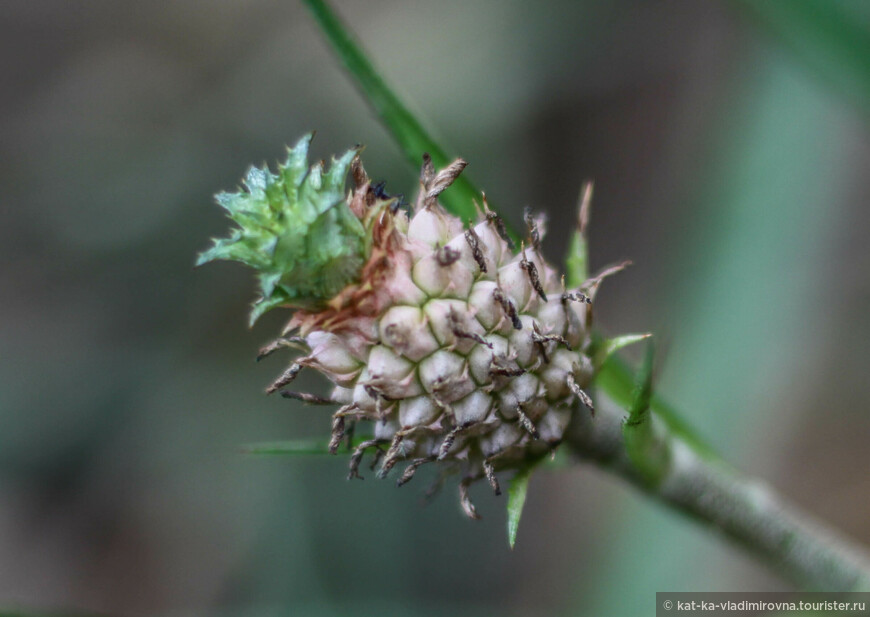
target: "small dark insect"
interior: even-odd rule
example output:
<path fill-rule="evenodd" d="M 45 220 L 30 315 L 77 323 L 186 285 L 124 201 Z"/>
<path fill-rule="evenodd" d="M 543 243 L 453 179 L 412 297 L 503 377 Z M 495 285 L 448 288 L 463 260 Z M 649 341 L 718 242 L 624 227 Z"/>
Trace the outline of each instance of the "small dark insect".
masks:
<path fill-rule="evenodd" d="M 385 191 L 386 182 L 384 180 L 372 185 L 372 190 L 375 195 L 376 196 L 381 199 L 390 199 L 390 195 Z"/>
<path fill-rule="evenodd" d="M 391 195 L 385 191 L 386 181 L 381 181 L 371 186 L 371 190 L 377 198 L 384 200 L 394 200 L 393 204 L 391 204 L 391 210 L 395 213 L 400 207 L 408 205 L 405 201 L 403 194 Z"/>

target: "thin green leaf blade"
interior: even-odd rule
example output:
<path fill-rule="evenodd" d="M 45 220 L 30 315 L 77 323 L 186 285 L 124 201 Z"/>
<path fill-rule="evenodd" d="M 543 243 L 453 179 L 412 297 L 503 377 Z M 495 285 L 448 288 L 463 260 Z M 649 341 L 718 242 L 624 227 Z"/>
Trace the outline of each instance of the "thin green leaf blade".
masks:
<path fill-rule="evenodd" d="M 654 424 L 651 409 L 653 374 L 654 346 L 650 343 L 638 373 L 634 398 L 629 409 L 629 416 L 622 428 L 627 453 L 636 468 L 650 485 L 657 485 L 665 477 L 670 465 L 669 436 Z"/>
<path fill-rule="evenodd" d="M 569 244 L 568 254 L 566 258 L 566 281 L 568 289 L 575 289 L 581 286 L 589 277 L 588 244 L 587 233 L 593 189 L 593 185 L 591 181 L 584 182 L 580 195 L 577 226 Z"/>
<path fill-rule="evenodd" d="M 654 353 L 654 346 L 652 342 L 647 347 L 645 355 L 637 374 L 636 387 L 632 403 L 629 409 L 629 418 L 627 424 L 632 424 L 638 426 L 645 424 L 648 418 L 651 403 Z"/>
<path fill-rule="evenodd" d="M 289 440 L 287 441 L 278 441 L 254 443 L 245 445 L 242 448 L 243 453 L 254 455 L 306 456 L 319 455 L 325 455 L 329 454 L 327 442 L 322 440 Z"/>
<path fill-rule="evenodd" d="M 609 357 L 619 350 L 625 347 L 645 340 L 652 336 L 649 332 L 644 334 L 627 334 L 607 339 L 595 346 L 594 361 L 595 368 L 601 367 Z"/>
<path fill-rule="evenodd" d="M 613 354 L 604 363 L 596 374 L 594 382 L 596 386 L 606 393 L 615 403 L 627 409 L 633 403 L 634 381 L 634 373 L 626 362 L 617 354 Z M 655 414 L 665 423 L 670 431 L 691 446 L 700 455 L 709 460 L 721 460 L 720 456 L 680 414 L 680 413 L 656 393 L 652 393 L 650 405 Z M 602 339 L 593 333 L 593 346 L 601 343 Z"/>
<path fill-rule="evenodd" d="M 246 454 L 257 455 L 319 456 L 330 454 L 328 440 L 280 440 L 282 441 L 258 442 L 242 446 L 242 452 Z M 346 449 L 350 451 L 371 438 L 365 436 L 358 435 L 349 441 L 344 441 Z"/>
<path fill-rule="evenodd" d="M 763 29 L 779 40 L 791 53 L 831 86 L 862 108 L 865 113 L 870 111 L 870 21 L 865 3 L 847 3 L 830 0 L 733 0 L 734 4 L 748 17 Z"/>
<path fill-rule="evenodd" d="M 510 549 L 514 548 L 520 520 L 526 499 L 529 482 L 533 468 L 531 466 L 520 470 L 512 479 L 508 491 L 508 502 L 507 506 L 508 516 L 507 522 L 508 538 Z"/>
<path fill-rule="evenodd" d="M 304 0 L 336 53 L 346 69 L 355 80 L 360 92 L 398 143 L 407 159 L 416 169 L 421 165 L 423 153 L 428 152 L 437 168 L 443 168 L 451 162 L 445 149 L 441 147 L 378 73 L 351 32 L 341 21 L 325 0 Z M 454 180 L 454 184 L 438 198 L 449 211 L 467 221 L 476 220 L 478 214 L 473 202 L 480 199 L 482 194 L 464 174 Z M 520 238 L 508 226 L 508 233 L 516 243 Z"/>

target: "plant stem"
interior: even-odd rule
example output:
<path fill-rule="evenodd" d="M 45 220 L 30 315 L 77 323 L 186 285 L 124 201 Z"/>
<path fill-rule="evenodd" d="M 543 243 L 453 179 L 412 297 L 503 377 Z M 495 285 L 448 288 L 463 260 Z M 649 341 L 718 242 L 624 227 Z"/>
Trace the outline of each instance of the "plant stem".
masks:
<path fill-rule="evenodd" d="M 723 534 L 785 575 L 798 585 L 815 590 L 836 591 L 867 591 L 870 587 L 870 556 L 863 548 L 803 513 L 765 484 L 742 474 L 721 460 L 711 458 L 668 427 L 660 418 L 653 417 L 659 432 L 668 443 L 671 460 L 663 476 L 651 482 L 630 459 L 625 445 L 623 427 L 627 415 L 613 403 L 597 405 L 595 418 L 578 410 L 566 438 L 566 445 L 580 458 L 594 462 L 627 480 L 654 498 Z"/>

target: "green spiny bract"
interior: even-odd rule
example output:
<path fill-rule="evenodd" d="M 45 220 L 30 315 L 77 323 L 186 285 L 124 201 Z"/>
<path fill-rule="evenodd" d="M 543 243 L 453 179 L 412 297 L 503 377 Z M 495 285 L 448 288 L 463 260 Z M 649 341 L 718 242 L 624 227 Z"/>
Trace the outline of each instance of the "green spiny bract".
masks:
<path fill-rule="evenodd" d="M 200 263 L 217 258 L 240 260 L 260 271 L 263 299 L 255 305 L 253 317 L 274 306 L 297 308 L 282 336 L 262 350 L 262 356 L 284 348 L 303 352 L 267 390 L 291 398 L 335 405 L 329 449 L 334 454 L 345 440 L 352 451 L 349 477 L 357 477 L 362 458 L 370 453 L 383 478 L 401 461 L 407 462 L 397 484 L 407 483 L 422 464 L 436 463 L 443 474 L 459 473 L 461 504 L 469 517 L 478 518 L 468 496 L 469 484 L 484 477 L 499 494 L 498 471 L 524 468 L 554 450 L 562 439 L 577 402 L 591 414 L 593 403 L 585 391 L 595 372 L 589 353 L 590 303 L 603 274 L 570 290 L 542 255 L 543 220 L 527 216 L 529 246 L 515 247 L 505 234 L 501 220 L 484 205 L 477 222 L 468 228 L 436 202 L 466 165 L 460 159 L 438 173 L 425 156 L 419 194 L 408 215 L 395 200 L 372 186 L 354 150 L 347 153 L 324 175 L 317 164 L 306 173 L 304 158 L 310 138 L 302 139 L 277 175 L 253 169 L 247 180 L 248 192 L 217 198 L 241 229 L 200 257 Z M 285 389 L 306 366 L 324 374 L 335 386 L 327 398 Z M 365 440 L 352 442 L 352 434 L 361 422 L 370 423 Z M 353 190 L 343 196 L 344 175 L 352 170 Z"/>
<path fill-rule="evenodd" d="M 244 190 L 236 193 L 221 193 L 215 198 L 238 226 L 229 238 L 217 240 L 212 248 L 200 255 L 197 265 L 218 259 L 239 261 L 258 270 L 262 297 L 255 304 L 251 316 L 251 323 L 268 310 L 278 306 L 311 307 L 321 306 L 357 278 L 368 255 L 365 229 L 348 208 L 344 193 L 345 177 L 357 151 L 352 149 L 333 162 L 327 172 L 322 163 L 309 168 L 307 158 L 309 145 L 313 135 L 307 135 L 289 150 L 286 163 L 278 166 L 278 174 L 272 174 L 268 168 L 251 168 L 246 176 Z"/>

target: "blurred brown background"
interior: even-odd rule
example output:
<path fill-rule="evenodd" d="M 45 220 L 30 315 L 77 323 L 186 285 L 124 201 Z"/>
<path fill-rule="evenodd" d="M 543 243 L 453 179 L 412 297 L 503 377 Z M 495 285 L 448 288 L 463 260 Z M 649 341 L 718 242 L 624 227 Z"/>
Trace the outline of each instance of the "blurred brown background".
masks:
<path fill-rule="evenodd" d="M 328 412 L 261 395 L 285 358 L 254 364 L 254 355 L 287 316 L 271 314 L 251 331 L 244 326 L 254 280 L 243 268 L 222 263 L 193 271 L 193 257 L 228 226 L 210 196 L 236 185 L 249 165 L 282 157 L 283 147 L 315 128 L 314 155 L 323 157 L 364 142 L 366 168 L 392 192 L 413 193 L 416 176 L 350 84 L 299 2 L 291 0 L 183 0 L 151 2 L 12 0 L 0 10 L 1 207 L 0 228 L 0 607 L 122 615 L 637 615 L 651 612 L 656 591 L 786 589 L 784 582 L 695 524 L 652 504 L 618 480 L 586 466 L 535 476 L 515 551 L 506 548 L 504 501 L 479 488 L 474 497 L 486 519 L 476 524 L 462 517 L 451 489 L 426 508 L 419 504 L 427 475 L 398 491 L 392 481 L 344 482 L 345 459 L 256 459 L 239 454 L 241 443 L 321 436 L 328 432 Z M 630 256 L 637 265 L 605 285 L 596 315 L 604 332 L 655 331 L 664 349 L 658 388 L 732 461 L 772 483 L 808 510 L 870 544 L 870 415 L 867 408 L 870 328 L 870 180 L 870 135 L 866 110 L 755 24 L 737 5 L 711 1 L 413 2 L 335 2 L 386 76 L 455 153 L 471 161 L 467 172 L 515 222 L 525 204 L 550 213 L 547 253 L 557 261 L 564 252 L 582 179 L 596 179 L 592 234 L 593 268 Z M 867 25 L 870 5 L 852 1 L 842 8 Z"/>

